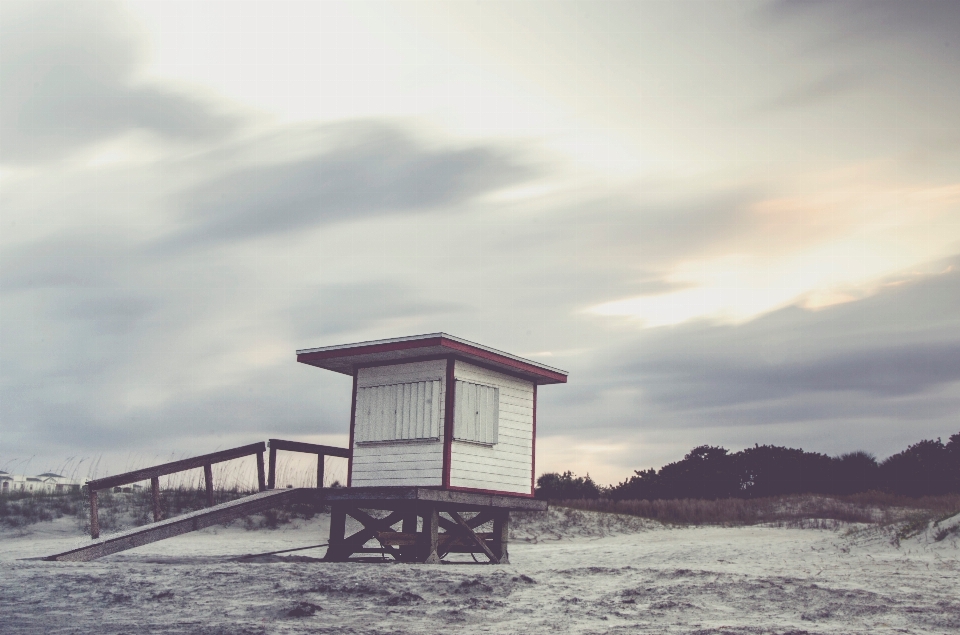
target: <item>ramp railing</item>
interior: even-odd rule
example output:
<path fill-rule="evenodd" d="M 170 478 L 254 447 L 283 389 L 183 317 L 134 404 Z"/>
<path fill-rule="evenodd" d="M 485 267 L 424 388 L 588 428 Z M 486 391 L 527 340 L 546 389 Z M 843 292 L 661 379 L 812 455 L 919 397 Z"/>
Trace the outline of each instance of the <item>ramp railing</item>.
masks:
<path fill-rule="evenodd" d="M 161 519 L 159 488 L 159 477 L 200 467 L 204 467 L 204 475 L 207 507 L 214 506 L 212 465 L 234 459 L 253 455 L 257 456 L 258 488 L 262 493 L 265 489 L 264 454 L 267 446 L 261 442 L 133 471 L 90 481 L 87 483 L 90 501 L 90 532 L 93 539 L 99 538 L 98 491 L 151 479 L 154 523 Z M 271 489 L 272 485 L 274 447 L 271 445 Z M 289 444 L 294 442 L 282 442 Z"/>
<path fill-rule="evenodd" d="M 267 489 L 275 489 L 277 458 L 276 454 L 278 450 L 290 451 L 317 455 L 318 459 L 317 468 L 317 488 L 323 488 L 325 456 L 330 456 L 349 459 L 352 453 L 349 449 L 323 445 L 275 439 L 269 439 L 269 472 Z"/>

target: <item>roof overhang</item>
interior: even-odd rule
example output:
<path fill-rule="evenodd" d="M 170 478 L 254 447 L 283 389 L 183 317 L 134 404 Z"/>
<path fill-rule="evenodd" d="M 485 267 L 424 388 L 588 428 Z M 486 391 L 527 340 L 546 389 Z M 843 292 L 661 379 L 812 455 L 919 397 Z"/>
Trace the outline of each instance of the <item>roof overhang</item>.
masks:
<path fill-rule="evenodd" d="M 538 385 L 561 383 L 566 383 L 568 372 L 442 333 L 422 335 L 298 350 L 297 355 L 298 362 L 352 376 L 361 368 L 417 361 L 423 359 L 453 357 L 526 379 Z"/>

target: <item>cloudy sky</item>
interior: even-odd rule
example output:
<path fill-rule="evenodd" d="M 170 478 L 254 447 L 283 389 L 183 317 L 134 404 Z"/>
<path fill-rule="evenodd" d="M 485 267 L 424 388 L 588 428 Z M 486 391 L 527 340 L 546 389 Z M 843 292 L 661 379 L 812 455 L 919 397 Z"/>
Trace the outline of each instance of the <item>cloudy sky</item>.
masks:
<path fill-rule="evenodd" d="M 350 379 L 294 362 L 299 348 L 441 331 L 567 369 L 570 383 L 540 390 L 537 468 L 588 473 L 606 484 L 679 458 L 695 445 L 780 444 L 833 454 L 864 449 L 882 458 L 915 441 L 960 432 L 960 4 L 953 2 L 368 2 L 0 2 L 0 469 L 37 472 L 84 459 L 103 475 L 159 458 L 206 452 L 274 437 L 344 445 L 349 419 Z"/>

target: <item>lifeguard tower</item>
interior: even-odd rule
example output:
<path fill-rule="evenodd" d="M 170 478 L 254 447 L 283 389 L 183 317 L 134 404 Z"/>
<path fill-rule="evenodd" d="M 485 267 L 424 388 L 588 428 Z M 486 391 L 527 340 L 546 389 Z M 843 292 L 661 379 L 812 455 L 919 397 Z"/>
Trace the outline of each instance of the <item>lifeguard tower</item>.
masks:
<path fill-rule="evenodd" d="M 328 560 L 346 560 L 354 554 L 391 549 L 399 560 L 437 563 L 445 552 L 483 552 L 493 562 L 506 562 L 509 510 L 545 510 L 546 502 L 534 500 L 537 386 L 566 382 L 567 372 L 443 333 L 436 333 L 297 351 L 297 361 L 353 377 L 347 489 L 323 489 L 324 498 L 332 507 Z M 346 514 L 365 524 L 365 530 L 347 538 L 344 534 Z M 393 512 L 383 519 L 374 519 L 360 509 L 381 509 Z M 493 532 L 479 534 L 472 530 L 492 520 Z M 363 547 L 373 537 L 380 541 L 380 548 Z M 465 521 L 460 512 L 475 512 L 473 517 Z M 392 531 L 393 525 L 402 522 L 402 531 Z"/>

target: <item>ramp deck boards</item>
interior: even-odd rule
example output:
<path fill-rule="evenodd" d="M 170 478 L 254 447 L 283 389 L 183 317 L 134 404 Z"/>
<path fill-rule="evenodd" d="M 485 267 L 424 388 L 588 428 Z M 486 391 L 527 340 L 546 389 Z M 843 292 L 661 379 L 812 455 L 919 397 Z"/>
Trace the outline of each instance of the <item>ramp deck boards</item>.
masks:
<path fill-rule="evenodd" d="M 108 555 L 232 520 L 250 514 L 277 507 L 286 501 L 303 495 L 301 489 L 286 489 L 284 490 L 270 490 L 218 505 L 122 532 L 94 541 L 87 545 L 43 558 L 48 561 L 69 561 L 80 562 L 93 560 Z"/>

